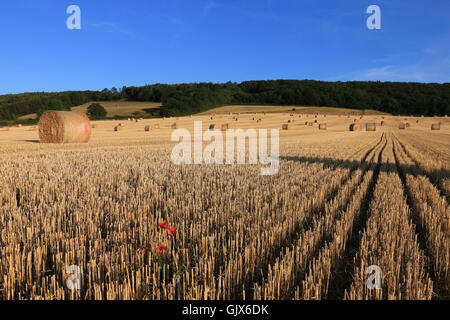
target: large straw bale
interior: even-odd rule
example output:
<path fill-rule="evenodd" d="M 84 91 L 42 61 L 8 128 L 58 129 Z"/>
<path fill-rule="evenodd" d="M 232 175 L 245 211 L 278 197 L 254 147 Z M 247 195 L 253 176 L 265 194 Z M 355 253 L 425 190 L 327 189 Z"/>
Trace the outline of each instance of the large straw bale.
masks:
<path fill-rule="evenodd" d="M 91 126 L 88 117 L 84 114 L 79 112 L 61 111 L 46 111 L 41 117 L 39 123 L 39 135 L 41 143 L 86 143 L 89 141 L 91 133 Z"/>
<path fill-rule="evenodd" d="M 376 124 L 374 123 L 366 123 L 366 131 L 376 131 Z"/>

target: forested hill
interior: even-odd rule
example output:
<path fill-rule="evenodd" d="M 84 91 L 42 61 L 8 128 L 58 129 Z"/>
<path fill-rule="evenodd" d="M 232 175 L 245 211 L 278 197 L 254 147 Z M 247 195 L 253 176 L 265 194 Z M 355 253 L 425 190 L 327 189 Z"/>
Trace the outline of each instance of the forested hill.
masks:
<path fill-rule="evenodd" d="M 329 82 L 306 80 L 272 80 L 268 81 L 247 81 L 239 84 L 230 82 L 222 84 L 204 83 L 181 84 L 171 85 L 158 84 L 139 87 L 124 87 L 119 90 L 115 89 L 99 91 L 82 91 L 51 93 L 29 93 L 0 96 L 0 120 L 14 120 L 23 115 L 34 113 L 40 114 L 44 111 L 49 109 L 66 110 L 90 101 L 107 101 L 124 99 L 135 101 L 162 102 L 161 115 L 168 116 L 185 115 L 204 111 L 218 106 L 238 104 L 320 106 L 337 107 L 345 107 L 359 109 L 372 109 L 395 114 L 433 116 L 450 114 L 450 83 L 437 84 L 387 82 Z"/>

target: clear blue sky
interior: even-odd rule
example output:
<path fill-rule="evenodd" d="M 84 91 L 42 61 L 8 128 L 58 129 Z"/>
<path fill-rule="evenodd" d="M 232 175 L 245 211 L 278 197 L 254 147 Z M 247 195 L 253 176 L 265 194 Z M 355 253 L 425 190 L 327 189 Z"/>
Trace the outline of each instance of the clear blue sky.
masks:
<path fill-rule="evenodd" d="M 52 91 L 97 89 L 157 83 L 216 82 L 273 79 L 357 80 L 435 82 L 450 82 L 450 1 L 446 0 L 248 0 L 119 0 L 16 0 L 0 2 L 0 94 L 36 91 Z M 381 8 L 381 30 L 367 30 L 367 6 L 375 4 Z M 81 30 L 68 30 L 66 9 L 73 3 L 81 8 Z"/>

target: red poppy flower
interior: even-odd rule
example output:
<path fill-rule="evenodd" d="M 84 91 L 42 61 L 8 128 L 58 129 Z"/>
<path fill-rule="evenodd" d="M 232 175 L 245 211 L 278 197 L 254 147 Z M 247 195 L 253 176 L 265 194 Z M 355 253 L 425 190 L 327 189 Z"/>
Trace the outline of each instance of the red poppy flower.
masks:
<path fill-rule="evenodd" d="M 167 247 L 162 245 L 160 246 L 159 246 L 156 248 L 159 253 L 162 253 L 165 249 L 166 251 Z"/>
<path fill-rule="evenodd" d="M 168 223 L 169 222 L 165 221 L 163 222 L 158 226 L 163 229 L 168 229 Z"/>
<path fill-rule="evenodd" d="M 169 235 L 176 235 L 177 233 L 177 231 L 175 227 L 173 227 L 169 229 L 168 230 Z"/>

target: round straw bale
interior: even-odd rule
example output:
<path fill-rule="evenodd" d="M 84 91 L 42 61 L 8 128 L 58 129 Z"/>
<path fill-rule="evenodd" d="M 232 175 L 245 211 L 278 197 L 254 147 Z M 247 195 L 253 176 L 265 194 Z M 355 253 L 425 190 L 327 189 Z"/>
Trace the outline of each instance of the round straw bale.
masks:
<path fill-rule="evenodd" d="M 114 131 L 119 132 L 117 131 L 122 131 L 123 127 L 124 126 L 118 125 L 114 127 Z"/>
<path fill-rule="evenodd" d="M 39 123 L 39 135 L 41 143 L 86 143 L 89 141 L 91 133 L 91 128 L 89 119 L 84 113 L 65 111 L 46 111 L 41 117 Z"/>
<path fill-rule="evenodd" d="M 361 125 L 356 123 L 352 123 L 349 127 L 349 130 L 352 131 L 360 131 L 361 129 Z"/>
<path fill-rule="evenodd" d="M 399 125 L 399 129 L 403 130 L 406 129 L 406 124 L 404 123 L 400 123 Z"/>
<path fill-rule="evenodd" d="M 282 126 L 282 130 L 289 130 L 290 129 L 290 125 L 288 124 L 283 124 Z"/>
<path fill-rule="evenodd" d="M 380 125 L 381 123 L 381 126 L 383 126 L 385 122 L 383 121 L 381 121 Z"/>
<path fill-rule="evenodd" d="M 440 123 L 433 123 L 431 126 L 431 130 L 440 130 Z"/>
<path fill-rule="evenodd" d="M 374 123 L 366 123 L 366 131 L 376 131 L 376 124 Z"/>
<path fill-rule="evenodd" d="M 327 130 L 327 123 L 320 123 L 319 126 L 319 130 Z"/>
<path fill-rule="evenodd" d="M 146 125 L 145 127 L 145 131 L 147 132 L 152 131 L 152 127 L 150 125 Z"/>

